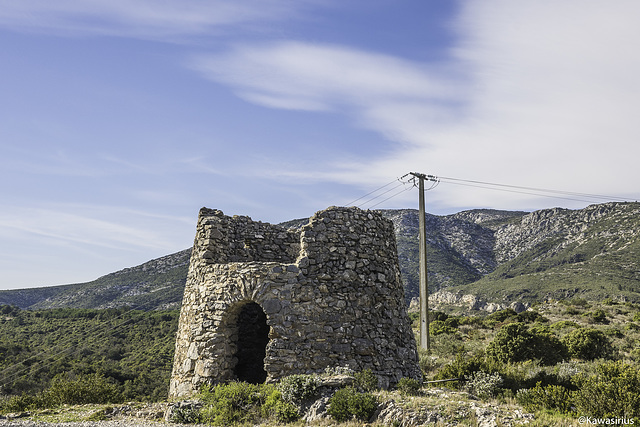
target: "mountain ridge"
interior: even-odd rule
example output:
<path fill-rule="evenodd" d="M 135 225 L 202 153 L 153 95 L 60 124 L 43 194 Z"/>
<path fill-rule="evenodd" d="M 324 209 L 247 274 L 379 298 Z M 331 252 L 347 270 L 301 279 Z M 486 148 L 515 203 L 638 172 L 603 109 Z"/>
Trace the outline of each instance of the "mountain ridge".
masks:
<path fill-rule="evenodd" d="M 434 303 L 448 304 L 457 301 L 475 308 L 502 307 L 517 303 L 526 304 L 551 298 L 558 299 L 576 296 L 596 299 L 614 295 L 621 299 L 640 301 L 640 265 L 637 255 L 640 251 L 640 204 L 628 202 L 609 202 L 575 210 L 555 208 L 530 212 L 475 209 L 442 216 L 426 214 L 429 287 Z M 145 309 L 171 309 L 180 307 L 191 249 L 181 251 L 103 276 L 91 282 L 42 288 L 0 291 L 0 303 L 31 309 L 67 307 L 90 308 L 113 308 L 123 306 Z M 414 209 L 379 210 L 394 223 L 400 264 L 407 302 L 418 296 L 418 212 Z M 301 227 L 308 219 L 296 219 L 279 224 L 286 227 Z M 483 305 L 479 301 L 492 302 Z"/>

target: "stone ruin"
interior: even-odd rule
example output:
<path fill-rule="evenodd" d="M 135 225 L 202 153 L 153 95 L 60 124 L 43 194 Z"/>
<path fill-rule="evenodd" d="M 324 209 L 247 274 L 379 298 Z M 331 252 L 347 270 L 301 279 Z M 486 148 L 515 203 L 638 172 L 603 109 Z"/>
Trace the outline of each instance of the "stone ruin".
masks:
<path fill-rule="evenodd" d="M 197 392 L 201 385 L 237 380 L 254 383 L 271 382 L 292 374 L 322 373 L 327 367 L 348 367 L 356 371 L 371 369 L 384 388 L 392 386 L 402 377 L 421 378 L 417 349 L 406 308 L 399 267 L 393 224 L 376 212 L 350 208 L 332 207 L 316 213 L 301 229 L 288 229 L 275 225 L 254 221 L 244 216 L 227 217 L 221 211 L 204 208 L 200 210 L 179 322 L 169 397 L 187 397 Z"/>

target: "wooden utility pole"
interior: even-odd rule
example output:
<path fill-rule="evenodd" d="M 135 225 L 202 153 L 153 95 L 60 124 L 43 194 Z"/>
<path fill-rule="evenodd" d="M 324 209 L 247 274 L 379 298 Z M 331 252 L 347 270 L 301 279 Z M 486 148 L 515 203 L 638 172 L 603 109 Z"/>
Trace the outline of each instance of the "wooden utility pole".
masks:
<path fill-rule="evenodd" d="M 419 286 L 420 308 L 420 347 L 430 353 L 429 313 L 428 302 L 427 258 L 426 243 L 425 197 L 425 193 L 424 182 L 427 177 L 423 174 L 411 172 L 414 177 L 418 178 L 419 184 L 418 186 L 419 190 L 419 264 L 420 282 Z"/>

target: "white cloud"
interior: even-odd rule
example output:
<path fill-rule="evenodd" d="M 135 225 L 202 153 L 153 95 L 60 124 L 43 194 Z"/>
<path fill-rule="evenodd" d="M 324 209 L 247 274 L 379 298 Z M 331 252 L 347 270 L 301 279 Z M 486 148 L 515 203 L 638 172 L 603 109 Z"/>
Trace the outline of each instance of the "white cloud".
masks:
<path fill-rule="evenodd" d="M 418 64 L 389 55 L 361 51 L 340 46 L 293 42 L 278 42 L 267 44 L 239 46 L 225 54 L 199 55 L 189 65 L 209 79 L 231 85 L 239 96 L 250 102 L 273 108 L 316 111 L 332 111 L 353 112 L 355 118 L 361 125 L 394 135 L 411 142 L 413 133 L 420 133 L 423 123 L 442 119 L 448 116 L 451 103 L 460 100 L 464 91 L 438 68 L 431 69 L 425 64 Z"/>
<path fill-rule="evenodd" d="M 161 2 L 150 0 L 52 0 L 0 0 L 0 26 L 23 31 L 42 31 L 66 34 L 90 34 L 157 39 L 171 39 L 184 36 L 218 34 L 220 30 L 245 29 L 249 26 L 282 20 L 295 16 L 312 1 L 272 0 L 249 0 L 238 2 L 219 0 L 166 0 Z"/>
<path fill-rule="evenodd" d="M 541 1 L 473 0 L 465 2 L 456 25 L 459 36 L 447 64 L 418 63 L 386 55 L 342 47 L 293 42 L 241 46 L 227 53 L 199 58 L 195 66 L 209 78 L 232 86 L 245 100 L 274 108 L 337 111 L 349 114 L 356 124 L 379 132 L 392 142 L 386 157 L 358 162 L 342 162 L 324 175 L 341 182 L 383 182 L 411 170 L 450 176 L 526 186 L 633 197 L 640 174 L 636 164 L 640 154 L 640 126 L 634 116 L 640 107 L 640 28 L 635 21 L 640 11 L 640 3 L 633 1 Z M 570 201 L 546 200 L 530 195 L 486 191 L 468 187 L 443 184 L 432 197 L 444 206 L 458 207 L 491 206 L 502 208 L 535 208 L 550 205 L 571 205 Z M 450 75 L 446 70 L 462 70 Z"/>
<path fill-rule="evenodd" d="M 0 234 L 14 238 L 21 236 L 26 240 L 33 241 L 32 236 L 40 237 L 42 245 L 64 245 L 99 246 L 112 249 L 132 251 L 142 248 L 167 249 L 174 247 L 174 243 L 164 231 L 165 227 L 158 227 L 158 223 L 179 223 L 190 224 L 190 222 L 182 219 L 111 207 L 73 205 L 66 205 L 32 208 L 7 206 L 0 215 Z"/>

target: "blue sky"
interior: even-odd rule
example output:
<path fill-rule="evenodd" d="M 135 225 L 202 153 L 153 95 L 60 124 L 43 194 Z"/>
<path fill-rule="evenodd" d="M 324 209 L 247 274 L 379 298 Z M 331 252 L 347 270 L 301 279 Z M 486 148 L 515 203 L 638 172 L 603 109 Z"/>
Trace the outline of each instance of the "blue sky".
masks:
<path fill-rule="evenodd" d="M 615 199 L 638 199 L 640 93 L 640 3 L 634 1 L 558 0 L 352 0 L 165 0 L 0 0 L 0 290 L 81 282 L 191 246 L 198 209 L 205 206 L 273 223 L 308 216 L 331 205 L 344 205 L 412 171 L 463 179 L 605 195 Z M 444 181 L 427 196 L 428 211 L 441 215 L 471 208 L 532 210 L 557 206 L 580 209 L 591 201 L 543 197 L 525 192 L 496 191 Z M 389 199 L 375 208 L 416 208 L 417 192 L 392 185 Z"/>

